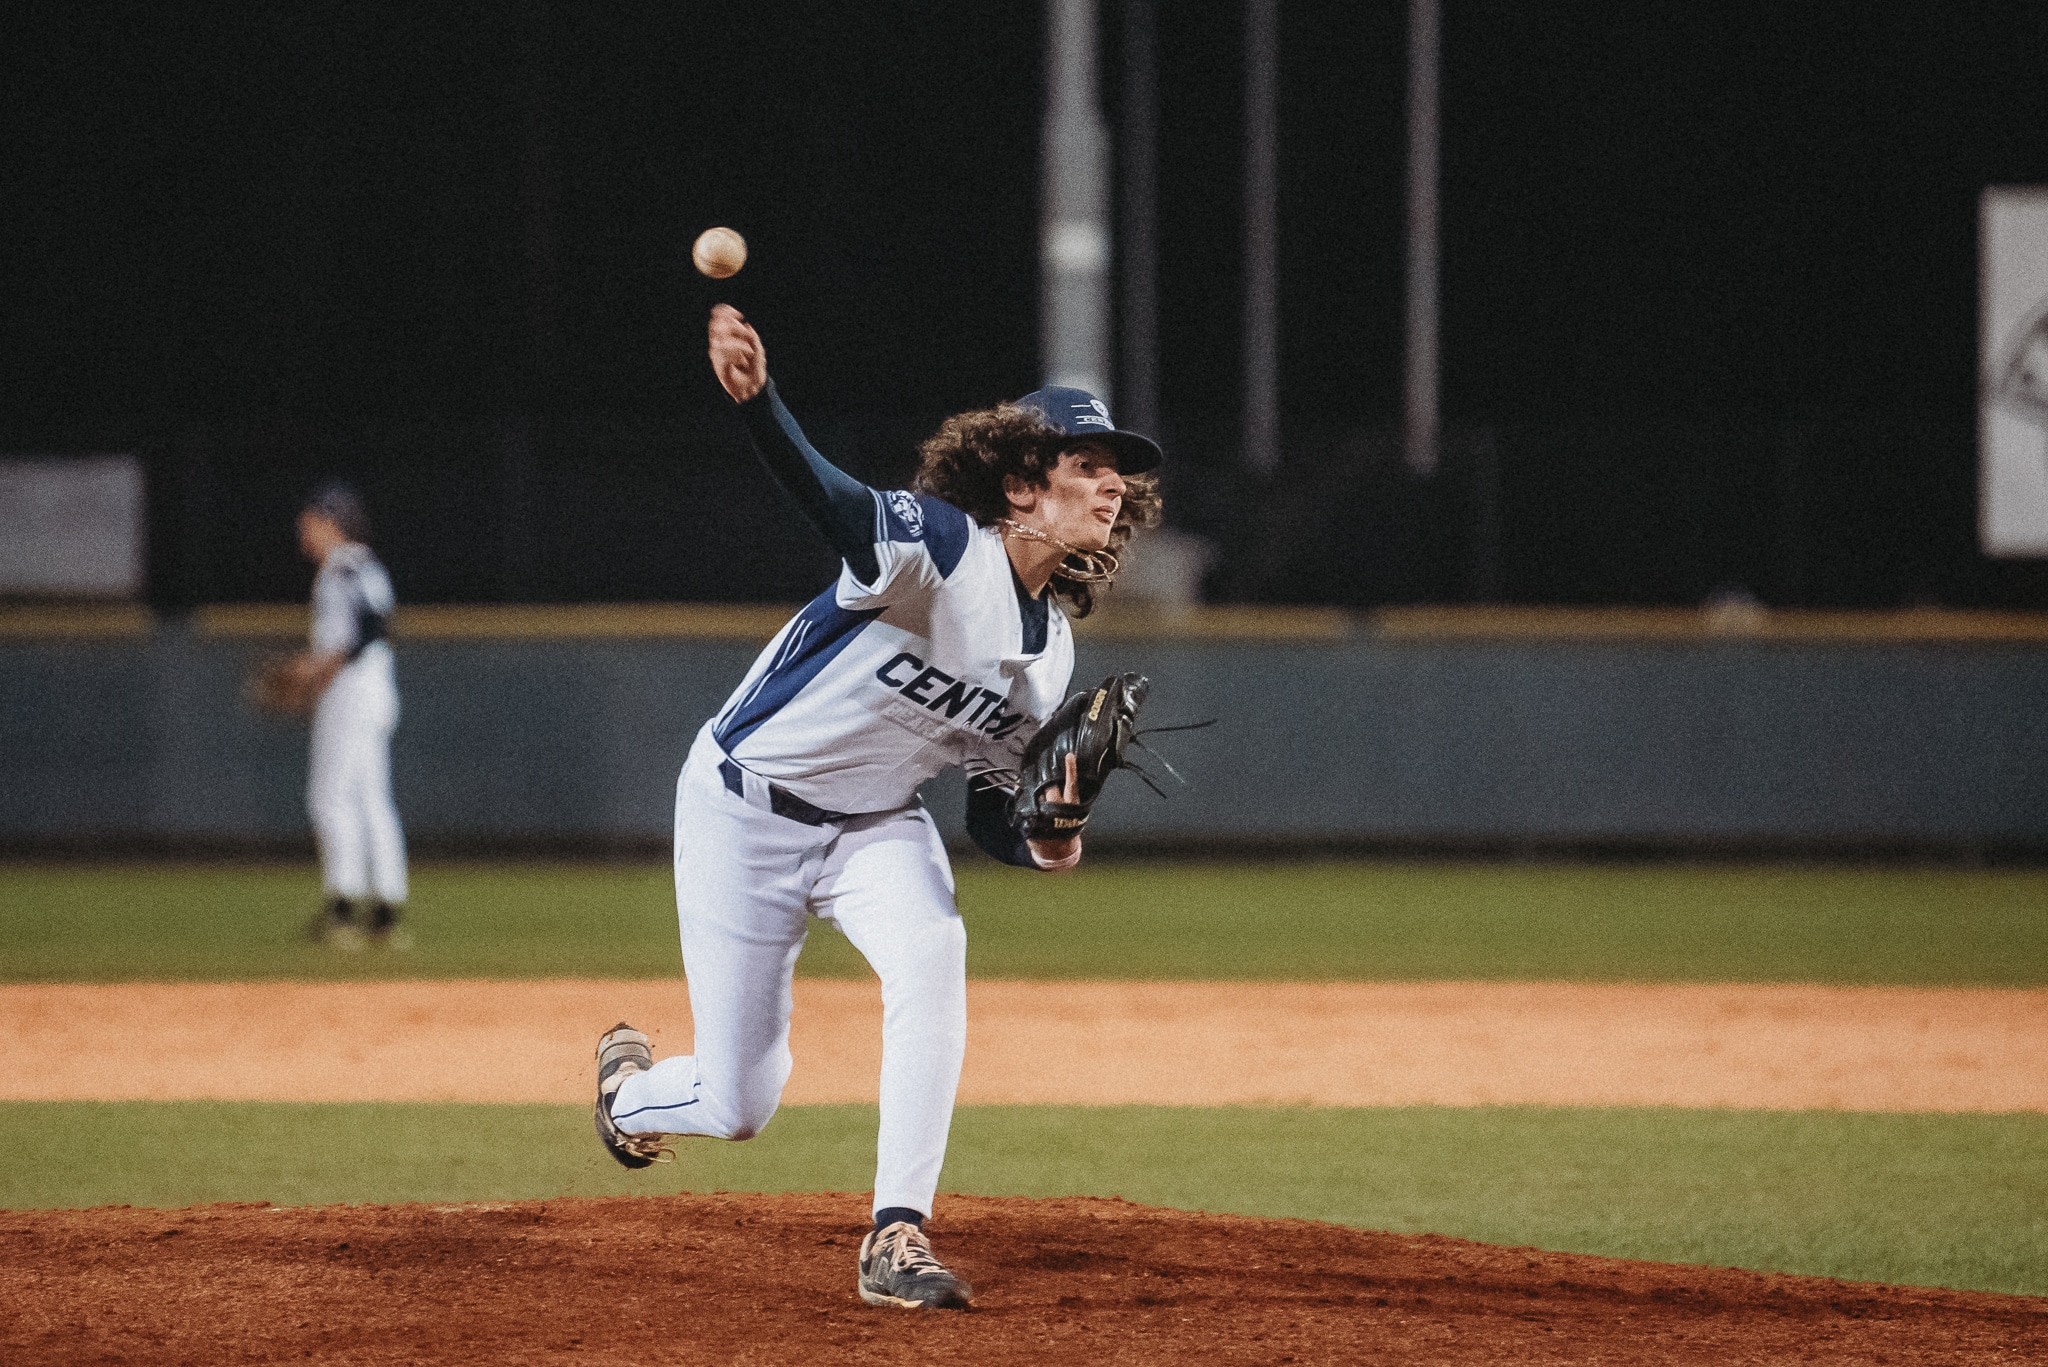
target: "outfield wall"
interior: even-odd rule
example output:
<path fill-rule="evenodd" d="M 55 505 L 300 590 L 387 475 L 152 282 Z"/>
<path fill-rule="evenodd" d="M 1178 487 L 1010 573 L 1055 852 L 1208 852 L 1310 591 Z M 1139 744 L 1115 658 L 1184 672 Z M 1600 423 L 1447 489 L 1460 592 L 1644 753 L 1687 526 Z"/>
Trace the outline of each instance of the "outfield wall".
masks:
<path fill-rule="evenodd" d="M 1215 728 L 1158 740 L 1193 785 L 1160 802 L 1135 781 L 1115 785 L 1097 815 L 1100 837 L 1192 847 L 1228 842 L 1493 845 L 1689 845 L 2048 850 L 2048 644 L 2022 639 L 1887 639 L 1878 635 L 1441 632 L 1361 629 L 1214 633 L 1194 641 L 1159 632 L 1083 639 L 1076 679 L 1134 667 L 1157 681 L 1148 721 L 1221 719 Z M 746 630 L 676 633 L 507 638 L 455 631 L 397 642 L 403 717 L 395 748 L 395 787 L 410 833 L 420 845 L 655 846 L 668 834 L 675 773 L 697 727 L 717 707 L 759 647 Z M 239 692 L 255 660 L 283 642 L 182 621 L 91 633 L 0 638 L 0 846 L 266 845 L 303 839 L 304 727 L 255 715 Z M 956 829 L 957 786 L 929 795 L 940 819 Z"/>

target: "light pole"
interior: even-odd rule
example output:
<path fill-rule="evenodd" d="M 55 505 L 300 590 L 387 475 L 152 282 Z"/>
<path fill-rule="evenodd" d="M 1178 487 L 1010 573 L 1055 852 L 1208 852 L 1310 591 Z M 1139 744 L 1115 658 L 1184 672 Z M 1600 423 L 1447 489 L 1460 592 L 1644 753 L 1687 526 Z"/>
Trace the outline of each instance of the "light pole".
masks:
<path fill-rule="evenodd" d="M 1154 0 L 1123 0 L 1123 84 L 1121 110 L 1121 154 L 1118 178 L 1122 316 L 1119 421 L 1133 430 L 1158 436 L 1157 175 L 1157 98 Z"/>
<path fill-rule="evenodd" d="M 1440 445 L 1439 342 L 1439 101 L 1440 23 L 1439 0 L 1409 0 L 1406 304 L 1406 344 L 1404 390 L 1404 453 L 1409 469 L 1419 476 L 1432 475 L 1437 469 Z"/>
<path fill-rule="evenodd" d="M 1245 62 L 1246 66 L 1245 241 L 1243 461 L 1249 470 L 1270 476 L 1279 464 L 1277 240 L 1277 0 L 1246 0 Z"/>
<path fill-rule="evenodd" d="M 1110 327 L 1108 199 L 1108 136 L 1098 105 L 1096 70 L 1096 13 L 1094 0 L 1048 0 L 1048 90 L 1043 132 L 1043 184 L 1041 238 L 1041 340 L 1045 384 L 1082 388 L 1108 400 L 1110 363 Z"/>

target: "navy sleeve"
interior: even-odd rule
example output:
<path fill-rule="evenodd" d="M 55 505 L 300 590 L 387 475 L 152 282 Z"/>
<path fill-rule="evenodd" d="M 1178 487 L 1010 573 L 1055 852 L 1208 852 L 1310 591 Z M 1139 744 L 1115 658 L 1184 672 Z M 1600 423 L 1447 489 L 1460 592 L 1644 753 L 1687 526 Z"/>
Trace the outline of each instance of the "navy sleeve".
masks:
<path fill-rule="evenodd" d="M 969 777 L 967 806 L 967 828 L 975 844 L 991 857 L 1006 864 L 1033 869 L 1037 868 L 1024 838 L 1012 823 L 1009 812 L 1009 792 L 1001 788 L 983 784 L 978 778 Z"/>
<path fill-rule="evenodd" d="M 771 378 L 760 393 L 738 406 L 759 458 L 782 487 L 863 582 L 873 582 L 880 570 L 875 552 L 876 502 L 874 491 L 827 461 L 807 440 L 779 396 Z"/>

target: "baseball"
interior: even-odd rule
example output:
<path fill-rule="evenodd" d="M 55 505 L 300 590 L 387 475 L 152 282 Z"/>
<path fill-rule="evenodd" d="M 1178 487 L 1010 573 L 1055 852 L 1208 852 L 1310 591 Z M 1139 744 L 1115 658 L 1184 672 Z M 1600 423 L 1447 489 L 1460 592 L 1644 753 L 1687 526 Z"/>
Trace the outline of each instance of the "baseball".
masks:
<path fill-rule="evenodd" d="M 721 226 L 707 229 L 695 240 L 692 251 L 692 258 L 697 270 L 707 277 L 722 279 L 735 275 L 745 264 L 747 253 L 746 243 L 738 232 Z"/>

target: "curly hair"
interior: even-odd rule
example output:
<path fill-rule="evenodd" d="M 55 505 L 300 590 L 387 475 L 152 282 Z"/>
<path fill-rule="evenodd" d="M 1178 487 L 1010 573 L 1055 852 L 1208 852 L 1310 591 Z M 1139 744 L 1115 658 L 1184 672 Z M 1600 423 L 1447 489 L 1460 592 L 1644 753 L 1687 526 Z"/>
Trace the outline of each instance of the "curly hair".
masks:
<path fill-rule="evenodd" d="M 962 413 L 947 419 L 920 447 L 920 463 L 912 487 L 959 507 L 981 526 L 991 526 L 1012 513 L 1003 488 L 1006 477 L 1014 476 L 1029 487 L 1046 488 L 1063 452 L 1080 440 L 1051 427 L 1035 411 L 1006 403 L 995 408 Z M 1107 550 L 1119 555 L 1137 529 L 1159 523 L 1162 505 L 1156 477 L 1150 473 L 1124 476 L 1125 490 L 1120 510 L 1111 530 Z M 1086 617 L 1094 608 L 1096 589 L 1108 585 L 1087 582 L 1062 572 L 1070 557 L 1053 571 L 1050 587 L 1074 618 Z"/>

